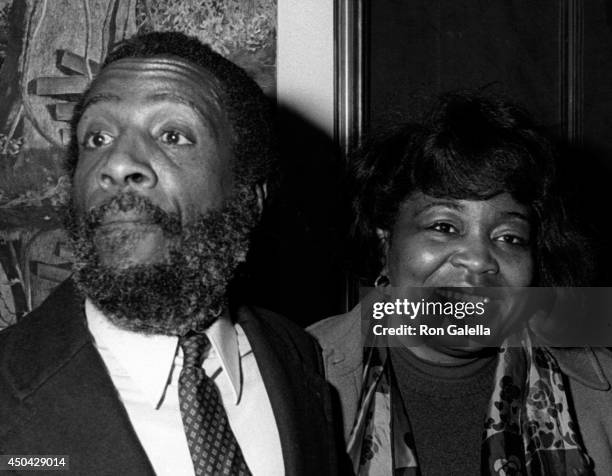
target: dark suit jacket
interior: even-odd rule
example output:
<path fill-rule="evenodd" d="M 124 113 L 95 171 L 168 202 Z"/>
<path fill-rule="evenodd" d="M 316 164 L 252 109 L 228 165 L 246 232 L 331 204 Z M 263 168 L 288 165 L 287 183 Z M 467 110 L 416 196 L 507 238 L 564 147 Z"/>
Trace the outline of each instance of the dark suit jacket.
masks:
<path fill-rule="evenodd" d="M 71 474 L 102 475 L 142 475 L 155 474 L 135 433 L 110 377 L 87 329 L 82 300 L 77 296 L 72 282 L 66 281 L 43 304 L 20 322 L 0 333 L 0 454 L 39 455 L 69 455 Z M 271 403 L 279 431 L 286 473 L 290 475 L 337 474 L 337 451 L 334 441 L 328 388 L 323 378 L 322 362 L 317 344 L 299 328 L 288 321 L 269 312 L 242 307 L 238 309 L 236 318 L 243 328 L 253 348 Z M 263 429 L 252 428 L 254 437 Z"/>

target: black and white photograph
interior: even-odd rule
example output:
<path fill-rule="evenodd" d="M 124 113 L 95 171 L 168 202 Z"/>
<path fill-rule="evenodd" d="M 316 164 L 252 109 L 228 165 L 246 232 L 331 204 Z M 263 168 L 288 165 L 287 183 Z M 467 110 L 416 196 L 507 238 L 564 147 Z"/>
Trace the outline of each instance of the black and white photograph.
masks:
<path fill-rule="evenodd" d="M 55 472 L 79 475 L 512 476 L 612 475 L 612 221 L 607 220 L 612 174 L 612 1 L 595 0 L 0 0 L 0 475 Z"/>

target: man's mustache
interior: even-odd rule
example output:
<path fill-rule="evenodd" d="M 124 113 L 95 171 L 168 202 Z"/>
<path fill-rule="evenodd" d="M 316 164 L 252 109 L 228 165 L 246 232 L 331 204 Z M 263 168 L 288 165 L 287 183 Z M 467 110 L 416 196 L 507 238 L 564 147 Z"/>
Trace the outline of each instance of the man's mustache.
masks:
<path fill-rule="evenodd" d="M 93 208 L 84 214 L 83 221 L 87 228 L 91 231 L 104 224 L 104 222 L 118 213 L 124 213 L 128 212 L 137 214 L 140 221 L 160 226 L 164 232 L 171 234 L 180 234 L 181 230 L 181 222 L 179 213 L 168 212 L 153 203 L 150 199 L 132 192 L 122 192 L 112 197 L 101 204 Z"/>

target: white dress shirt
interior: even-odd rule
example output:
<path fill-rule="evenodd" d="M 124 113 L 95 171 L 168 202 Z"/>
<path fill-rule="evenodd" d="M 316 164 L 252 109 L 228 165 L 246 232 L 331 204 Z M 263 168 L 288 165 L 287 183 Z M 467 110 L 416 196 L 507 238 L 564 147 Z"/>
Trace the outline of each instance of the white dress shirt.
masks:
<path fill-rule="evenodd" d="M 178 379 L 182 366 L 182 354 L 177 337 L 141 334 L 117 328 L 87 299 L 85 307 L 88 326 L 126 410 L 133 427 L 157 475 L 195 475 L 181 417 L 178 395 Z M 269 476 L 285 474 L 278 430 L 261 374 L 247 337 L 239 324 L 233 325 L 228 316 L 223 316 L 205 332 L 212 345 L 203 363 L 206 374 L 213 379 L 219 391 L 232 429 L 252 474 Z"/>

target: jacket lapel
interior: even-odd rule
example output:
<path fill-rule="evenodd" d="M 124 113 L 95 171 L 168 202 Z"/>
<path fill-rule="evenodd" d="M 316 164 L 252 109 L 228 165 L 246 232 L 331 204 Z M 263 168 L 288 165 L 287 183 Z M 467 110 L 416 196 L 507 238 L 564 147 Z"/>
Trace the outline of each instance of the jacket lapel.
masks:
<path fill-rule="evenodd" d="M 112 381 L 87 329 L 82 300 L 78 297 L 72 282 L 66 282 L 39 308 L 27 317 L 27 321 L 15 326 L 6 345 L 6 366 L 0 370 L 15 398 L 16 408 L 8 412 L 10 439 L 5 441 L 21 454 L 51 453 L 70 455 L 70 471 L 85 474 L 154 474 L 151 465 L 131 426 L 129 419 Z"/>
<path fill-rule="evenodd" d="M 322 377 L 309 370 L 300 359 L 301 354 L 297 346 L 285 335 L 280 334 L 277 326 L 256 317 L 250 309 L 243 307 L 238 310 L 238 322 L 243 328 L 250 342 L 268 394 L 279 432 L 286 475 L 335 474 L 335 460 L 331 422 L 331 414 L 327 385 Z"/>
<path fill-rule="evenodd" d="M 607 391 L 611 389 L 609 378 L 604 369 L 609 369 L 612 359 L 610 350 L 606 348 L 588 347 L 564 348 L 557 348 L 551 347 L 549 350 L 556 360 L 564 374 L 590 388 L 602 391 Z"/>

